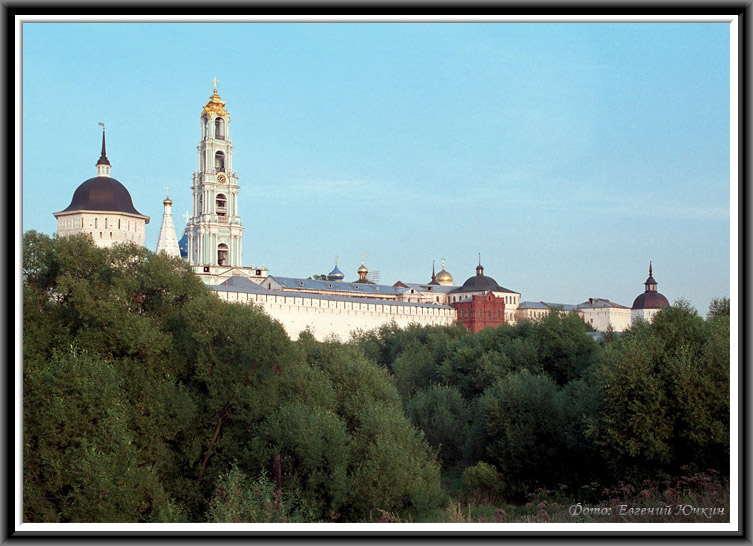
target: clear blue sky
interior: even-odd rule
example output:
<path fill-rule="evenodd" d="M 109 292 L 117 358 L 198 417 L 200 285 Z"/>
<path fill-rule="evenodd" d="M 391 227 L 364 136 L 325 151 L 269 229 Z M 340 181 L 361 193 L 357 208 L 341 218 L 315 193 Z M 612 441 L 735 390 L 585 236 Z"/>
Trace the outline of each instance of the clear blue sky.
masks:
<path fill-rule="evenodd" d="M 147 228 L 147 247 L 156 248 L 166 184 L 170 186 L 179 238 L 191 199 L 191 176 L 196 167 L 200 109 L 210 96 L 214 76 L 231 118 L 230 133 L 234 147 L 233 163 L 241 185 L 240 211 L 244 227 L 244 265 L 267 265 L 273 274 L 302 277 L 331 271 L 336 253 L 347 280 L 355 279 L 362 252 L 370 269 L 380 271 L 381 283 L 428 282 L 433 261 L 444 256 L 457 284 L 474 274 L 479 251 L 487 274 L 528 300 L 579 303 L 590 297 L 605 297 L 628 307 L 642 290 L 651 258 L 659 290 L 672 302 L 685 297 L 704 315 L 711 298 L 730 295 L 730 117 L 729 26 L 725 24 L 110 24 L 31 23 L 23 25 L 23 228 L 55 233 L 54 212 L 66 209 L 78 184 L 95 175 L 104 121 L 113 176 L 130 190 L 136 209 L 152 218 Z"/>

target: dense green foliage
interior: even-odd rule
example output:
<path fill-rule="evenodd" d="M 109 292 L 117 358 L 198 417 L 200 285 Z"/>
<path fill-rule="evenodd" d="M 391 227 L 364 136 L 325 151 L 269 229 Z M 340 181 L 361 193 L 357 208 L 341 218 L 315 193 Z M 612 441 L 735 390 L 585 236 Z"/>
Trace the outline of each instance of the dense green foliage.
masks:
<path fill-rule="evenodd" d="M 599 497 L 596 482 L 608 487 L 622 480 L 671 479 L 712 468 L 724 476 L 729 472 L 729 432 L 730 300 L 715 300 L 704 320 L 683 300 L 660 312 L 652 323 L 639 323 L 621 335 L 610 334 L 602 346 L 587 335 L 587 326 L 575 315 L 555 312 L 543 320 L 491 328 L 471 336 L 462 326 L 397 328 L 394 324 L 356 335 L 349 343 L 318 342 L 308 332 L 291 342 L 280 325 L 255 307 L 221 302 L 183 263 L 132 245 L 99 250 L 85 237 L 51 238 L 32 231 L 24 234 L 23 291 L 23 420 L 24 520 L 31 522 L 249 522 L 370 521 L 428 517 L 448 504 L 441 480 L 458 482 L 451 494 L 475 502 L 522 502 L 546 488 Z M 276 489 L 273 458 L 282 456 L 281 490 Z"/>
<path fill-rule="evenodd" d="M 624 480 L 679 476 L 683 470 L 703 471 L 711 467 L 725 475 L 729 472 L 729 299 L 714 300 L 705 321 L 683 300 L 659 313 L 652 323 L 638 323 L 621 335 L 610 333 L 602 346 L 587 335 L 587 326 L 575 314 L 553 313 L 542 320 L 486 329 L 473 336 L 459 328 L 383 328 L 356 336 L 353 342 L 392 372 L 408 417 L 425 433 L 427 439 L 439 452 L 446 472 L 458 467 L 465 469 L 464 480 L 483 489 L 488 497 L 503 494 L 510 500 L 521 501 L 538 488 L 563 486 L 575 492 L 596 482 L 609 485 Z M 499 483 L 493 488 L 489 484 L 492 475 Z"/>
<path fill-rule="evenodd" d="M 24 519 L 31 522 L 50 521 L 136 522 L 141 521 L 361 521 L 382 510 L 411 513 L 436 505 L 441 497 L 439 467 L 423 436 L 403 414 L 400 398 L 389 373 L 354 347 L 333 343 L 317 343 L 310 335 L 291 343 L 281 326 L 258 309 L 223 302 L 210 293 L 184 263 L 131 245 L 99 250 L 85 236 L 56 239 L 28 231 L 24 238 Z M 278 454 L 286 460 L 281 496 L 273 499 L 273 458 Z"/>

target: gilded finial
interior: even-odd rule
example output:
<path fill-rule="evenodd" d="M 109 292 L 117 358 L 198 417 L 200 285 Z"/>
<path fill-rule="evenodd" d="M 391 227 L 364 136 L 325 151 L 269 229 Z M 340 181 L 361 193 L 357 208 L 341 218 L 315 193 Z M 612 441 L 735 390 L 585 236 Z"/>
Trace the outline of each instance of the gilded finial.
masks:
<path fill-rule="evenodd" d="M 652 262 L 650 259 L 649 275 L 650 276 L 652 276 Z"/>
<path fill-rule="evenodd" d="M 445 258 L 443 255 L 441 259 L 442 265 L 442 270 L 446 269 L 445 268 Z"/>
<path fill-rule="evenodd" d="M 225 103 L 221 99 L 217 92 L 217 88 L 216 86 L 219 80 L 215 77 L 212 81 L 214 84 L 214 90 L 208 103 L 203 108 L 203 114 L 210 116 L 214 115 L 217 116 L 227 116 L 227 112 L 224 107 Z"/>
<path fill-rule="evenodd" d="M 338 261 L 338 256 L 336 253 L 335 258 L 335 264 L 337 267 Z"/>

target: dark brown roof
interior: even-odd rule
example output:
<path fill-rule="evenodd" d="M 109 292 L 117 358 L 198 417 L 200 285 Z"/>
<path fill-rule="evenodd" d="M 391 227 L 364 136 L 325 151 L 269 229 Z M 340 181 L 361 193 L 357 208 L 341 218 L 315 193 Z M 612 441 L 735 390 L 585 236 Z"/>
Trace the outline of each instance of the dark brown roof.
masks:
<path fill-rule="evenodd" d="M 647 291 L 638 296 L 633 302 L 632 309 L 658 309 L 666 307 L 669 307 L 669 302 L 665 296 L 655 291 Z"/>
<path fill-rule="evenodd" d="M 123 184 L 111 177 L 94 177 L 83 182 L 75 191 L 70 205 L 61 212 L 65 212 L 85 210 L 98 211 L 111 211 L 144 216 L 134 208 L 130 194 Z"/>

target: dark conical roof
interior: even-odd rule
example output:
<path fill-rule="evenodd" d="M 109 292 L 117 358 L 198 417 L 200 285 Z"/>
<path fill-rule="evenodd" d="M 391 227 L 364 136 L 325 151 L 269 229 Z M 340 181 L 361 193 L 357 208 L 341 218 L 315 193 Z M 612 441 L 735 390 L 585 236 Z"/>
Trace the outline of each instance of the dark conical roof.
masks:
<path fill-rule="evenodd" d="M 130 194 L 123 184 L 111 177 L 101 176 L 87 179 L 75 191 L 70 205 L 61 212 L 65 212 L 85 210 L 92 211 L 110 211 L 145 216 L 134 208 Z"/>

